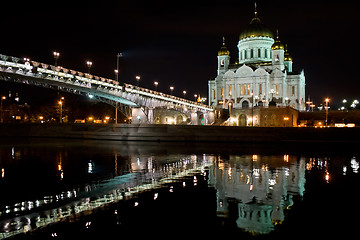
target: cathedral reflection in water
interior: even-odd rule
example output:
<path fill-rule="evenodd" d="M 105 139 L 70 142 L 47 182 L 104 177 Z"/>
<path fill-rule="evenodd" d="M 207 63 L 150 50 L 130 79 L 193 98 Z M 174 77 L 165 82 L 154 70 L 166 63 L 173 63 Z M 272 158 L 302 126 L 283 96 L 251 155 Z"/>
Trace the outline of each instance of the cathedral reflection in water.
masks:
<path fill-rule="evenodd" d="M 230 156 L 223 159 L 220 155 L 210 168 L 209 184 L 217 189 L 217 217 L 228 218 L 230 211 L 230 204 L 236 204 L 235 208 L 231 207 L 231 211 L 236 208 L 235 213 L 230 214 L 237 216 L 236 223 L 237 227 L 245 231 L 257 234 L 267 234 L 274 230 L 275 225 L 283 222 L 285 217 L 284 211 L 293 205 L 293 196 L 303 196 L 305 185 L 305 174 L 306 166 L 305 159 L 287 155 L 278 156 L 243 155 L 245 156 Z"/>

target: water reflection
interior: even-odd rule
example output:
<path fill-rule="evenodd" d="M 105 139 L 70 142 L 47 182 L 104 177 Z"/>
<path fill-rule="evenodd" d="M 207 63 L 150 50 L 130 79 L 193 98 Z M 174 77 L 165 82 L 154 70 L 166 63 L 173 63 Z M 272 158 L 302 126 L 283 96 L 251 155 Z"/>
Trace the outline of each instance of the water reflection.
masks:
<path fill-rule="evenodd" d="M 232 155 L 227 158 L 217 157 L 215 163 L 210 169 L 210 184 L 216 188 L 217 192 L 217 215 L 222 218 L 227 218 L 229 214 L 229 204 L 236 205 L 236 214 L 238 217 L 236 221 L 237 226 L 245 231 L 261 234 L 267 234 L 274 230 L 274 226 L 284 221 L 285 216 L 284 211 L 290 208 L 293 203 L 292 198 L 295 195 L 303 196 L 305 188 L 305 159 L 287 155 L 281 156 L 270 156 L 250 155 L 240 156 Z"/>
<path fill-rule="evenodd" d="M 288 216 L 299 205 L 307 205 L 302 209 L 311 208 L 313 213 L 318 210 L 317 202 L 311 201 L 314 194 L 327 187 L 332 190 L 335 184 L 339 184 L 341 192 L 343 187 L 351 188 L 350 182 L 340 183 L 343 179 L 357 180 L 360 166 L 358 155 L 350 153 L 346 155 L 316 154 L 318 153 L 305 154 L 279 151 L 275 152 L 263 152 L 262 147 L 254 151 L 245 148 L 241 151 L 222 148 L 222 152 L 209 148 L 181 148 L 177 146 L 136 144 L 132 145 L 96 141 L 90 142 L 63 143 L 63 142 L 8 145 L 0 145 L 0 168 L 1 172 L 0 185 L 0 239 L 6 238 L 63 220 L 79 222 L 88 214 L 93 215 L 121 202 L 132 201 L 126 208 L 135 208 L 144 210 L 149 201 L 157 202 L 164 201 L 151 213 L 166 212 L 181 209 L 188 218 L 183 222 L 198 218 L 194 213 L 196 208 L 185 209 L 187 200 L 195 205 L 200 202 L 209 213 L 209 220 L 213 214 L 215 220 L 210 220 L 217 231 L 224 231 L 223 226 L 232 226 L 227 229 L 256 234 L 271 234 L 288 224 Z M 127 214 L 124 209 L 113 207 L 111 215 L 116 215 L 116 220 L 105 221 L 103 230 L 118 223 L 120 215 Z M 206 197 L 181 198 L 182 194 L 193 192 L 205 192 L 211 189 Z M 81 226 L 86 229 L 95 229 L 99 226 L 94 219 L 88 218 Z M 166 194 L 179 197 L 178 205 L 174 206 L 172 201 L 166 198 Z M 173 222 L 178 216 L 169 214 L 166 221 Z M 329 193 L 325 199 L 318 198 L 324 203 L 330 202 Z M 301 218 L 308 221 L 308 216 Z M 141 195 L 151 196 L 142 198 Z"/>
<path fill-rule="evenodd" d="M 85 156 L 86 164 L 80 164 L 81 160 L 74 157 L 69 149 L 58 149 L 50 154 L 37 152 L 39 158 L 33 162 L 28 171 L 34 171 L 39 159 L 46 155 L 46 163 L 51 165 L 52 158 L 56 161 L 54 170 L 48 170 L 51 174 L 41 172 L 41 177 L 47 187 L 45 193 L 36 186 L 31 184 L 37 198 L 32 199 L 20 193 L 18 202 L 13 202 L 10 195 L 0 206 L 0 239 L 6 238 L 60 221 L 65 218 L 75 216 L 80 213 L 88 212 L 106 205 L 125 199 L 144 191 L 158 188 L 163 185 L 205 169 L 213 163 L 213 156 L 207 155 L 184 155 L 172 154 L 162 155 L 134 154 L 127 156 L 128 152 L 123 155 L 117 151 L 112 151 L 112 157 L 115 162 L 114 170 L 105 170 L 104 157 L 99 158 L 95 155 Z M 4 178 L 0 185 L 2 192 L 8 191 L 13 187 L 17 187 L 18 181 L 24 181 L 15 171 L 7 180 L 3 170 L 2 178 Z M 18 160 L 31 160 L 33 152 L 29 155 L 23 154 L 19 151 Z M 14 168 L 12 161 L 13 156 L 5 163 Z M 11 153 L 16 153 L 16 147 L 11 147 Z M 115 172 L 114 176 L 108 177 L 108 173 Z M 53 175 L 61 181 L 53 181 Z M 62 189 L 52 194 L 54 189 Z M 78 182 L 77 177 L 84 178 Z"/>

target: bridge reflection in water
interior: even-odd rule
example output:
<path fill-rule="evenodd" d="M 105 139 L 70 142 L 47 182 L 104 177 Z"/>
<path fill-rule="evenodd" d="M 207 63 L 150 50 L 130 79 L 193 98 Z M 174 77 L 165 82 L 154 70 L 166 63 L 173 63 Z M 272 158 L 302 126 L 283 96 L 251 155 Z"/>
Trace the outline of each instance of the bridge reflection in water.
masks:
<path fill-rule="evenodd" d="M 73 217 L 79 214 L 90 213 L 95 209 L 100 208 L 114 202 L 130 198 L 134 195 L 147 190 L 152 190 L 187 176 L 191 176 L 199 172 L 203 172 L 212 164 L 214 156 L 204 155 L 200 156 L 194 155 L 171 155 L 161 157 L 147 156 L 149 157 L 132 156 L 129 164 L 130 172 L 110 179 L 100 181 L 96 183 L 87 184 L 81 187 L 61 192 L 55 195 L 48 195 L 36 200 L 26 200 L 9 205 L 1 206 L 0 217 L 5 220 L 0 221 L 0 239 L 3 239 L 61 221 L 69 217 Z M 59 168 L 61 181 L 64 175 L 60 159 Z M 91 162 L 88 163 L 88 173 L 94 170 Z M 61 152 L 57 159 L 62 158 Z M 117 160 L 117 153 L 114 158 Z"/>

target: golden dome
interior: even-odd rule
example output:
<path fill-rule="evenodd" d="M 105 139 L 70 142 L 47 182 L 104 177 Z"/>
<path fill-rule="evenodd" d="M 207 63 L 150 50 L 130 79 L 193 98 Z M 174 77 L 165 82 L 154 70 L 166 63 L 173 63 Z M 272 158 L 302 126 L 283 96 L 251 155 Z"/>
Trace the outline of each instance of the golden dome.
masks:
<path fill-rule="evenodd" d="M 261 22 L 257 15 L 257 11 L 256 2 L 255 4 L 255 15 L 248 26 L 242 31 L 239 37 L 239 40 L 246 39 L 244 38 L 261 37 L 265 37 L 274 38 L 273 32 Z"/>
<path fill-rule="evenodd" d="M 222 46 L 218 52 L 218 56 L 230 55 L 230 53 L 228 49 L 226 48 L 225 43 L 225 39 L 223 36 L 223 42 Z"/>
<path fill-rule="evenodd" d="M 277 34 L 275 43 L 272 45 L 272 50 L 279 50 L 279 49 L 283 50 L 285 49 L 284 44 L 281 43 L 279 39 L 279 36 L 278 31 L 277 29 Z"/>

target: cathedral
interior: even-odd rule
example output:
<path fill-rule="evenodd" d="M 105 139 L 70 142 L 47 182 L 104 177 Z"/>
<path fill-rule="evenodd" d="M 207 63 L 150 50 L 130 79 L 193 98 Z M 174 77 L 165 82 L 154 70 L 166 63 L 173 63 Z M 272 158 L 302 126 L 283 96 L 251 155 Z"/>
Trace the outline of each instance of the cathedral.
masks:
<path fill-rule="evenodd" d="M 301 111 L 305 110 L 305 80 L 304 71 L 297 72 L 293 70 L 293 60 L 287 49 L 287 45 L 284 45 L 280 40 L 278 30 L 275 35 L 272 30 L 265 26 L 258 16 L 256 2 L 255 7 L 254 16 L 249 24 L 240 34 L 237 46 L 238 50 L 238 55 L 235 64 L 230 64 L 230 53 L 226 46 L 224 37 L 223 42 L 218 54 L 218 62 L 217 77 L 208 82 L 209 98 L 209 105 L 217 109 L 228 109 L 231 116 L 231 111 L 245 109 L 268 108 L 275 106 L 278 108 L 289 108 L 293 110 Z"/>

